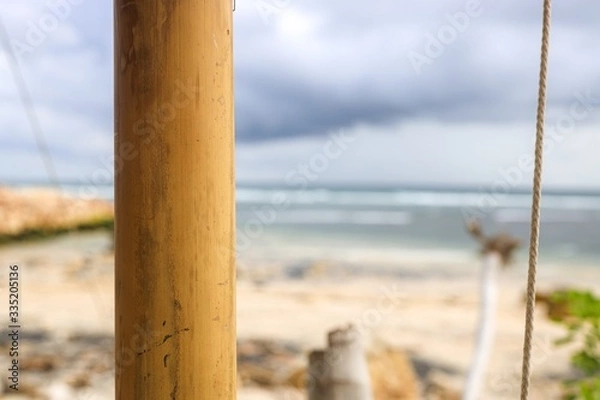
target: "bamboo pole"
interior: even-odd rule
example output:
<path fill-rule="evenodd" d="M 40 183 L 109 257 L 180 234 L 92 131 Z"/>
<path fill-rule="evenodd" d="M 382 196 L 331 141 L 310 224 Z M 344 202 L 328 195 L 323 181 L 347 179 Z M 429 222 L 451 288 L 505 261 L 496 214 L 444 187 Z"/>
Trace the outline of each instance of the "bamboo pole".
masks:
<path fill-rule="evenodd" d="M 153 399 L 234 399 L 236 395 L 235 336 L 234 207 L 232 29 L 231 1 L 183 0 L 169 1 L 115 0 L 115 193 L 116 387 L 116 400 Z"/>

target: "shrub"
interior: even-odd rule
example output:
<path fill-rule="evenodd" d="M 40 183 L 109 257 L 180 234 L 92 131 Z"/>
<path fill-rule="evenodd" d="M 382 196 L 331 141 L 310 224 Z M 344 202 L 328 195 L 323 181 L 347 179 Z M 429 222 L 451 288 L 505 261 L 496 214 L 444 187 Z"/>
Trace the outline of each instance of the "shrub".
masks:
<path fill-rule="evenodd" d="M 577 378 L 565 381 L 564 400 L 600 400 L 600 298 L 595 297 L 591 292 L 587 291 L 568 290 L 555 292 L 550 298 L 553 303 L 565 306 L 568 311 L 566 315 L 560 318 L 555 318 L 556 322 L 563 324 L 567 330 L 567 335 L 556 342 L 561 345 L 569 343 L 578 343 L 579 345 L 575 352 L 571 357 L 571 364 L 579 373 Z"/>

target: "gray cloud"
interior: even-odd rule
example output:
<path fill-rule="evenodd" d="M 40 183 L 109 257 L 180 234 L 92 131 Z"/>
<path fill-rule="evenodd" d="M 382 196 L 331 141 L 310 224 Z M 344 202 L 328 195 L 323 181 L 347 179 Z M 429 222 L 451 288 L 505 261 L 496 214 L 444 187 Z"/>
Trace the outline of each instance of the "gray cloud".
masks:
<path fill-rule="evenodd" d="M 421 74 L 416 74 L 407 57 L 411 50 L 424 55 L 429 33 L 436 35 L 440 27 L 448 24 L 447 15 L 465 11 L 465 1 L 380 4 L 369 6 L 360 1 L 333 2 L 293 2 L 279 14 L 271 16 L 266 26 L 250 6 L 243 8 L 236 17 L 241 23 L 236 35 L 237 137 L 241 142 L 302 135 L 323 134 L 333 129 L 348 127 L 360 122 L 385 125 L 393 120 L 419 118 L 458 122 L 512 122 L 529 121 L 534 118 L 537 89 L 541 27 L 541 5 L 527 2 L 481 2 L 482 15 L 471 19 L 467 29 L 443 49 L 443 53 L 422 68 Z M 571 103 L 574 92 L 600 84 L 600 59 L 596 58 L 600 45 L 595 39 L 600 31 L 594 16 L 599 15 L 600 5 L 582 0 L 555 6 L 550 66 L 549 106 L 558 109 Z M 317 21 L 304 37 L 289 37 L 278 33 L 278 26 L 301 21 L 302 16 Z"/>
<path fill-rule="evenodd" d="M 304 143 L 313 143 L 316 150 L 329 133 L 364 126 L 366 140 L 333 165 L 325 179 L 338 180 L 375 178 L 401 182 L 482 181 L 493 178 L 498 165 L 511 165 L 512 157 L 531 150 L 528 139 L 534 128 L 541 31 L 541 3 L 525 1 L 481 1 L 482 15 L 469 21 L 469 25 L 417 74 L 407 56 L 413 51 L 423 53 L 430 34 L 437 35 L 441 27 L 448 24 L 448 16 L 465 10 L 466 1 L 383 2 L 295 0 L 238 0 L 234 15 L 236 118 L 240 178 L 245 179 L 280 179 L 293 164 L 311 156 L 313 147 L 297 150 Z M 113 21 L 112 2 L 82 1 L 34 51 L 21 57 L 20 63 L 61 177 L 89 176 L 113 150 Z M 549 124 L 567 110 L 575 93 L 589 89 L 600 97 L 599 3 L 583 0 L 555 2 L 551 42 L 548 117 Z M 43 175 L 43 167 L 3 55 L 0 59 L 0 121 L 0 170 L 5 174 Z M 598 161 L 589 149 L 599 115 L 582 120 L 576 129 L 586 134 L 566 140 L 555 151 L 549 169 L 550 181 L 597 184 Z M 6 5 L 3 17 L 12 38 L 23 40 L 30 22 L 49 12 L 44 1 Z M 270 16 L 266 24 L 254 7 L 261 1 L 270 4 L 290 4 Z"/>

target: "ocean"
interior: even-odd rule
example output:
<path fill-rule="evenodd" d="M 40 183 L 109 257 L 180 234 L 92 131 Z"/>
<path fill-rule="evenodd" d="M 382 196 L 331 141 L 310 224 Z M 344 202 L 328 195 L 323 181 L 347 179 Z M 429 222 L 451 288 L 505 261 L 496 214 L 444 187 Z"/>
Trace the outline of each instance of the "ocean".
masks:
<path fill-rule="evenodd" d="M 326 187 L 298 190 L 281 187 L 262 187 L 240 186 L 237 191 L 237 240 L 239 251 L 268 244 L 283 246 L 287 240 L 290 248 L 318 249 L 343 252 L 348 250 L 393 253 L 404 252 L 450 254 L 466 251 L 476 253 L 478 246 L 465 230 L 466 220 L 473 218 L 480 219 L 485 233 L 493 234 L 505 231 L 523 241 L 518 257 L 525 258 L 529 242 L 532 194 L 525 191 L 514 191 L 509 194 L 496 194 L 471 188 L 360 188 Z M 545 192 L 542 199 L 540 246 L 540 260 L 562 264 L 600 264 L 600 193 Z"/>
<path fill-rule="evenodd" d="M 506 232 L 522 240 L 523 244 L 517 256 L 525 259 L 529 240 L 531 192 L 514 190 L 509 193 L 496 193 L 477 188 L 425 187 L 323 187 L 301 188 L 249 185 L 238 185 L 236 193 L 237 251 L 242 255 L 294 252 L 298 254 L 315 257 L 352 252 L 386 253 L 392 255 L 403 251 L 428 252 L 477 252 L 477 245 L 465 230 L 465 220 L 474 217 L 480 219 L 485 233 Z M 542 198 L 540 248 L 540 261 L 564 264 L 600 264 L 600 192 L 544 191 Z M 98 195 L 109 200 L 113 198 L 113 186 L 97 187 Z M 63 190 L 78 195 L 80 188 L 76 185 L 64 185 Z"/>

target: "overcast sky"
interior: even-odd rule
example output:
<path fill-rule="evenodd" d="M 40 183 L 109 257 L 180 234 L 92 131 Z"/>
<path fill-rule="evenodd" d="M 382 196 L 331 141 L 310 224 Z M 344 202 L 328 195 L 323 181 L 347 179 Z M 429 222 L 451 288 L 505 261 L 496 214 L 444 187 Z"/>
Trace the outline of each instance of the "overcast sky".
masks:
<path fill-rule="evenodd" d="M 315 183 L 464 184 L 489 185 L 501 180 L 516 186 L 529 186 L 530 180 L 527 158 L 533 151 L 541 30 L 541 1 L 382 1 L 238 0 L 234 16 L 237 152 L 237 180 L 286 184 L 285 176 L 305 162 Z M 60 0 L 16 2 L 0 0 L 3 20 L 33 102 L 53 163 L 61 179 L 89 181 L 104 164 L 110 165 L 113 142 L 113 68 L 112 1 L 76 0 L 58 19 L 56 26 L 36 38 L 31 32 L 51 20 L 52 5 Z M 600 189 L 600 27 L 600 2 L 573 0 L 554 4 L 549 73 L 545 185 Z M 17 87 L 4 52 L 0 58 L 0 180 L 47 179 L 48 172 L 18 95 Z"/>

